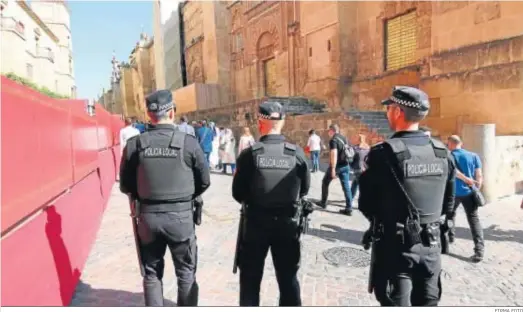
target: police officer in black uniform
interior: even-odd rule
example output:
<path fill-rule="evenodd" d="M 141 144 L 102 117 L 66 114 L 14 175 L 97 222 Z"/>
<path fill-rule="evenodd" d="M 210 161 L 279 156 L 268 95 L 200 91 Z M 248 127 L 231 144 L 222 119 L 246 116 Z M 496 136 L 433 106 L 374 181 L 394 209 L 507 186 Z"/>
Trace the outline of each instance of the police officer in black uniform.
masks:
<path fill-rule="evenodd" d="M 120 171 L 120 190 L 139 201 L 140 213 L 138 220 L 138 230 L 141 256 L 145 273 L 143 284 L 146 306 L 163 306 L 163 294 L 162 279 L 164 271 L 164 257 L 167 246 L 170 249 L 178 282 L 177 306 L 196 306 L 198 301 L 198 287 L 195 277 L 197 262 L 197 248 L 193 215 L 193 201 L 210 186 L 210 175 L 203 152 L 195 137 L 176 130 L 174 123 L 175 107 L 170 90 L 159 90 L 146 97 L 147 110 L 152 123 L 148 131 L 129 140 L 123 153 Z"/>
<path fill-rule="evenodd" d="M 240 273 L 240 306 L 259 306 L 260 296 L 260 285 L 262 281 L 265 259 L 270 248 L 280 292 L 279 306 L 301 306 L 300 286 L 297 277 L 301 253 L 299 222 L 300 207 L 300 199 L 308 193 L 310 185 L 310 175 L 307 159 L 302 149 L 295 145 L 287 142 L 281 131 L 284 124 L 284 108 L 280 102 L 269 100 L 259 106 L 258 126 L 261 137 L 259 142 L 244 150 L 238 157 L 236 173 L 233 180 L 232 193 L 235 200 L 246 205 L 241 259 L 239 263 Z"/>
<path fill-rule="evenodd" d="M 437 306 L 442 294 L 441 279 L 440 217 L 445 214 L 449 219 L 453 208 L 454 194 L 455 165 L 452 157 L 441 141 L 433 140 L 418 128 L 419 122 L 427 116 L 430 106 L 427 93 L 412 87 L 396 86 L 391 97 L 381 103 L 387 107 L 387 116 L 391 129 L 396 132 L 391 138 L 371 148 L 366 161 L 368 169 L 361 175 L 360 186 L 359 210 L 373 223 L 374 249 L 376 263 L 372 280 L 375 296 L 382 306 Z"/>

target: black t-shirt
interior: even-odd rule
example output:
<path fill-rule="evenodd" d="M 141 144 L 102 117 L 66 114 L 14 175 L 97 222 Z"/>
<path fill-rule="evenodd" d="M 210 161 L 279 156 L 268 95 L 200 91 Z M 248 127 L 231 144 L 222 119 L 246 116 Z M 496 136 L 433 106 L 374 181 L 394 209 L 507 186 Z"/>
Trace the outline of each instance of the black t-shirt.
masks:
<path fill-rule="evenodd" d="M 347 139 L 343 136 L 342 135 L 337 133 L 333 136 L 329 142 L 329 149 L 331 150 L 336 149 L 337 151 L 337 163 L 336 168 L 339 168 L 344 167 L 349 165 L 348 161 L 345 156 L 344 148 L 344 144 L 347 144 Z M 342 142 L 339 141 L 341 140 Z"/>

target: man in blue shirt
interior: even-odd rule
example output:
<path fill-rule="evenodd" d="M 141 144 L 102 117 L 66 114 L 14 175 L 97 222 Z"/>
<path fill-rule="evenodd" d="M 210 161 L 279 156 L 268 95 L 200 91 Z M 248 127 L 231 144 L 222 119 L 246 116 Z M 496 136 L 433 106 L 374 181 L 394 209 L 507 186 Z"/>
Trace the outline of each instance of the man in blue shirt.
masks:
<path fill-rule="evenodd" d="M 455 212 L 460 203 L 463 205 L 471 231 L 474 243 L 474 254 L 471 259 L 476 262 L 482 261 L 484 254 L 484 237 L 478 214 L 478 206 L 474 203 L 471 187 L 475 187 L 480 188 L 483 182 L 481 161 L 478 155 L 462 148 L 462 142 L 459 136 L 453 135 L 448 138 L 448 147 L 455 159 L 457 171 L 456 178 L 456 197 L 453 214 L 455 217 Z M 449 242 L 454 242 L 455 231 L 452 228 L 449 232 Z"/>
<path fill-rule="evenodd" d="M 209 159 L 210 155 L 212 151 L 212 143 L 215 135 L 213 130 L 209 127 L 208 128 L 207 123 L 206 121 L 202 121 L 202 125 L 196 131 L 196 136 L 201 147 L 205 155 L 207 162 L 208 166 L 210 164 Z"/>

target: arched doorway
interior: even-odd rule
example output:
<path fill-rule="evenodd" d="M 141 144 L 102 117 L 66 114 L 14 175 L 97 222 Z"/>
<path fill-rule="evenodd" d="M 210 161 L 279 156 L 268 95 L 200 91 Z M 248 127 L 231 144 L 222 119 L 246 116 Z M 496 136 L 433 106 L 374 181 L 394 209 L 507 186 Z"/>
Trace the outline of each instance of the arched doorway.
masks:
<path fill-rule="evenodd" d="M 275 45 L 273 34 L 266 32 L 259 37 L 257 45 L 257 57 L 260 62 L 262 89 L 263 87 L 263 95 L 268 96 L 277 96 L 277 88 L 276 63 L 274 55 Z"/>

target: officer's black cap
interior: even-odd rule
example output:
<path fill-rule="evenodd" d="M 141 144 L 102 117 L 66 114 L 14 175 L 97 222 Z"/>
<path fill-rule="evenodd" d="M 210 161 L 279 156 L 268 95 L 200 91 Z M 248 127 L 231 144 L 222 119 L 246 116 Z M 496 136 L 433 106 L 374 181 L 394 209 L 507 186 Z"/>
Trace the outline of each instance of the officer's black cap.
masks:
<path fill-rule="evenodd" d="M 146 97 L 146 104 L 148 112 L 156 114 L 161 115 L 175 108 L 175 105 L 173 101 L 172 92 L 169 90 L 159 90 L 152 93 Z"/>
<path fill-rule="evenodd" d="M 258 117 L 261 119 L 270 120 L 283 120 L 285 117 L 285 113 L 283 105 L 280 102 L 272 100 L 267 100 L 265 101 L 259 105 Z"/>
<path fill-rule="evenodd" d="M 382 101 L 383 105 L 397 104 L 406 107 L 414 109 L 420 111 L 428 111 L 430 108 L 429 98 L 427 94 L 421 90 L 413 87 L 403 86 L 396 86 L 393 88 L 392 95 L 387 99 Z"/>

